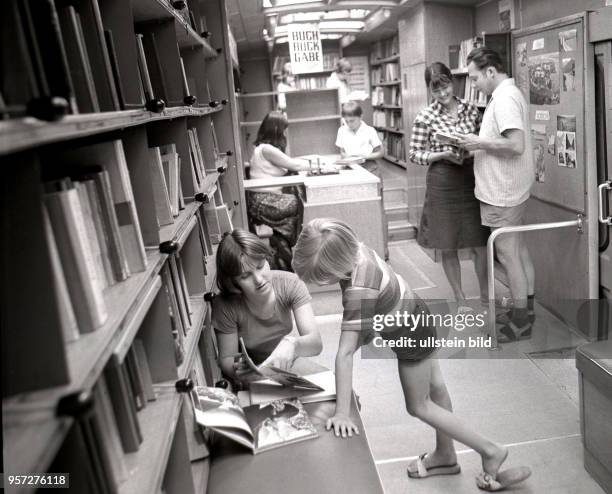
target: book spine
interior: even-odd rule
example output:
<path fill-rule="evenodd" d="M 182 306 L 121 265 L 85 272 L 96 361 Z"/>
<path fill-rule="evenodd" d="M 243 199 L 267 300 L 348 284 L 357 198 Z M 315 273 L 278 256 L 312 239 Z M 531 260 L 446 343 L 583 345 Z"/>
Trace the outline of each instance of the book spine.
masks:
<path fill-rule="evenodd" d="M 53 228 L 58 244 L 60 255 L 73 305 L 81 334 L 93 331 L 102 325 L 107 319 L 106 308 L 101 286 L 98 282 L 85 227 L 81 208 L 76 190 L 72 189 L 46 194 L 45 201 Z"/>

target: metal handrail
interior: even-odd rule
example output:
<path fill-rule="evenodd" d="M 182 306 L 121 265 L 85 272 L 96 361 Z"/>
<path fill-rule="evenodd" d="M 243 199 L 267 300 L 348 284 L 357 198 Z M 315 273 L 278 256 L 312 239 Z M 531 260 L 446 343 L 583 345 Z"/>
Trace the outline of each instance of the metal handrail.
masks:
<path fill-rule="evenodd" d="M 501 227 L 493 231 L 489 237 L 487 243 L 487 268 L 489 303 L 489 322 L 492 328 L 492 348 L 497 350 L 498 346 L 496 324 L 495 295 L 494 253 L 494 244 L 496 239 L 501 235 L 507 233 L 554 229 L 577 226 L 578 233 L 583 233 L 583 220 L 582 215 L 578 215 L 576 220 L 557 222 L 530 224 L 517 226 Z"/>

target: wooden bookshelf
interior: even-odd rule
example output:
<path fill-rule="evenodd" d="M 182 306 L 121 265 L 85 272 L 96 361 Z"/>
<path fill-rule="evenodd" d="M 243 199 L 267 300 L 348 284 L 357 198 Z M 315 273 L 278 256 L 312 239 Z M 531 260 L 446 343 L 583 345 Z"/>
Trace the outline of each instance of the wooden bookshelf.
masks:
<path fill-rule="evenodd" d="M 403 124 L 402 88 L 400 79 L 400 55 L 399 36 L 397 32 L 393 37 L 378 41 L 371 46 L 370 56 L 371 78 L 372 87 L 373 125 L 380 134 L 384 149 L 384 159 L 395 164 L 405 163 L 405 145 L 404 132 L 401 128 Z"/>
<path fill-rule="evenodd" d="M 208 469 L 204 460 L 191 468 L 187 446 L 194 425 L 186 427 L 182 409 L 191 402 L 173 388 L 178 379 L 191 377 L 196 362 L 208 370 L 204 384 L 213 385 L 218 376 L 209 307 L 203 295 L 214 288 L 216 245 L 224 232 L 245 224 L 242 159 L 233 76 L 239 62 L 230 41 L 225 0 L 190 1 L 179 11 L 166 0 L 87 0 L 48 2 L 32 26 L 27 13 L 34 1 L 8 0 L 2 28 L 9 30 L 14 59 L 0 62 L 5 75 L 2 95 L 8 106 L 0 121 L 0 147 L 3 200 L 3 308 L 2 343 L 4 474 L 55 472 L 58 464 L 75 473 L 73 489 L 86 494 L 101 481 L 120 493 L 182 492 L 189 494 L 205 490 Z M 90 408 L 58 414 L 57 407 L 68 395 L 95 396 Z M 10 492 L 34 492 L 34 487 L 22 486 Z M 122 380 L 126 394 L 118 394 L 117 382 Z M 62 64 L 48 65 L 46 59 L 63 59 Z M 208 25 L 211 38 L 200 36 Z"/>

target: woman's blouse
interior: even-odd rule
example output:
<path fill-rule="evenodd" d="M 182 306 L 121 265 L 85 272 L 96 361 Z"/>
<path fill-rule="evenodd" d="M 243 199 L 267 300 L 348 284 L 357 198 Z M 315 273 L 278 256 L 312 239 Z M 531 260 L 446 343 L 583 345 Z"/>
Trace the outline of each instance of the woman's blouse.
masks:
<path fill-rule="evenodd" d="M 428 165 L 428 157 L 431 152 L 454 151 L 453 147 L 439 141 L 436 137 L 437 132 L 454 133 L 478 133 L 482 117 L 477 107 L 468 101 L 455 97 L 458 111 L 457 118 L 453 117 L 450 112 L 446 110 L 442 104 L 436 101 L 418 113 L 413 125 L 408 156 L 411 161 L 420 165 Z"/>
<path fill-rule="evenodd" d="M 280 177 L 286 174 L 287 170 L 277 166 L 265 158 L 262 151 L 267 147 L 274 147 L 270 144 L 262 143 L 255 147 L 250 164 L 250 179 L 257 179 L 275 177 Z M 282 187 L 268 187 L 266 188 L 259 188 L 255 191 L 262 192 L 282 193 Z"/>
<path fill-rule="evenodd" d="M 293 273 L 272 270 L 271 275 L 271 281 L 276 297 L 276 306 L 273 316 L 267 319 L 262 319 L 253 314 L 249 309 L 243 296 L 239 294 L 228 296 L 220 296 L 215 298 L 212 303 L 212 324 L 216 331 L 228 334 L 234 333 L 243 338 L 247 349 L 254 362 L 258 364 L 264 361 L 276 347 L 282 338 L 290 333 L 293 327 L 292 312 L 311 301 L 311 297 L 304 283 Z"/>
<path fill-rule="evenodd" d="M 375 251 L 363 244 L 360 244 L 359 253 L 359 258 L 351 274 L 351 280 L 342 280 L 340 284 L 342 291 L 343 317 L 341 327 L 341 331 L 360 331 L 359 345 L 368 344 L 375 336 L 373 325 L 375 315 L 394 313 L 402 304 L 403 300 L 413 298 L 413 293 L 402 278 L 396 274 L 390 266 L 381 259 Z"/>

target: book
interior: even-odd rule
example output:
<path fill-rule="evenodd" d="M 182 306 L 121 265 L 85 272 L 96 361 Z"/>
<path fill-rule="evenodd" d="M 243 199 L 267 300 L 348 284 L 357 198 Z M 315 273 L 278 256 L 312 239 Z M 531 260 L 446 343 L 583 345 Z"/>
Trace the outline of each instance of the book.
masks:
<path fill-rule="evenodd" d="M 46 185 L 49 191 L 45 196 L 45 203 L 57 245 L 60 258 L 80 333 L 91 332 L 103 325 L 108 316 L 101 283 L 98 279 L 83 213 L 78 194 L 70 180 L 63 180 Z"/>
<path fill-rule="evenodd" d="M 124 91 L 118 63 L 112 30 L 104 30 L 104 37 L 109 59 L 109 62 L 112 73 L 117 95 L 118 103 L 121 110 L 125 110 L 126 108 L 124 96 Z"/>
<path fill-rule="evenodd" d="M 336 165 L 346 165 L 357 164 L 361 164 L 365 162 L 365 159 L 361 157 L 354 157 L 348 156 L 350 157 L 340 158 L 334 161 L 335 166 Z"/>
<path fill-rule="evenodd" d="M 249 449 L 255 454 L 287 445 L 318 437 L 318 432 L 300 401 L 296 399 L 275 401 L 263 406 L 257 405 L 241 409 L 237 396 L 227 390 L 219 388 L 196 386 L 192 394 L 195 419 L 198 424 L 212 430 Z"/>
<path fill-rule="evenodd" d="M 458 147 L 460 146 L 460 139 L 456 135 L 442 131 L 438 131 L 435 135 L 435 138 L 442 143 L 453 146 Z"/>
<path fill-rule="evenodd" d="M 257 367 L 248 354 L 243 338 L 241 337 L 239 341 L 242 357 L 250 369 L 257 374 L 280 384 L 284 386 L 314 391 L 324 391 L 324 388 L 294 373 L 280 369 L 274 366 L 269 365 Z"/>
<path fill-rule="evenodd" d="M 165 178 L 162 160 L 159 147 L 149 148 L 151 172 L 151 178 L 153 187 L 155 207 L 158 222 L 160 226 L 173 224 L 174 219 L 172 211 L 168 189 Z"/>
<path fill-rule="evenodd" d="M 100 109 L 95 87 L 93 76 L 79 14 L 75 10 L 74 6 L 70 5 L 62 8 L 58 11 L 59 19 L 64 39 L 68 63 L 72 77 L 78 108 L 81 113 L 88 113 L 99 112 Z"/>
<path fill-rule="evenodd" d="M 335 374 L 330 370 L 301 376 L 305 379 L 323 388 L 323 391 L 317 391 L 286 387 L 271 379 L 267 379 L 250 382 L 248 391 L 238 391 L 238 397 L 242 406 L 249 405 L 256 405 L 281 399 L 298 398 L 303 404 L 334 400 L 336 399 Z"/>

